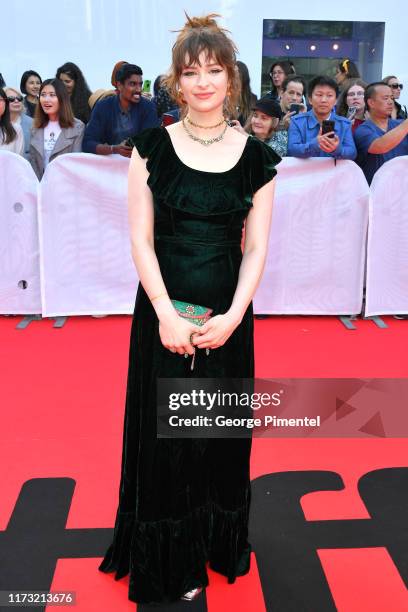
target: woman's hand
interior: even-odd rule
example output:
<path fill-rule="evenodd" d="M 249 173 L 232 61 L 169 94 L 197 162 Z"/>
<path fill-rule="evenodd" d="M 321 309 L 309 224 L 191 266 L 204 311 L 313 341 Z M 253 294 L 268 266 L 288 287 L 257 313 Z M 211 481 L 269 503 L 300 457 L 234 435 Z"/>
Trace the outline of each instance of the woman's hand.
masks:
<path fill-rule="evenodd" d="M 238 120 L 231 120 L 229 123 L 231 127 L 237 131 L 247 136 L 248 134 L 242 126 Z"/>
<path fill-rule="evenodd" d="M 209 319 L 202 327 L 198 328 L 196 327 L 197 334 L 194 335 L 193 340 L 193 345 L 200 349 L 205 348 L 214 349 L 224 345 L 224 344 L 232 334 L 240 322 L 236 321 L 232 316 L 227 313 L 221 315 L 217 315 Z"/>
<path fill-rule="evenodd" d="M 281 119 L 281 123 L 284 129 L 287 130 L 289 129 L 290 121 L 292 116 L 296 114 L 296 112 L 294 111 L 290 112 L 289 110 Z"/>
<path fill-rule="evenodd" d="M 178 353 L 182 355 L 186 353 L 193 355 L 194 353 L 194 348 L 190 342 L 190 337 L 192 333 L 197 332 L 197 326 L 181 318 L 179 315 L 175 314 L 175 316 L 170 318 L 161 319 L 159 323 L 159 333 L 161 341 L 164 347 L 174 353 Z"/>

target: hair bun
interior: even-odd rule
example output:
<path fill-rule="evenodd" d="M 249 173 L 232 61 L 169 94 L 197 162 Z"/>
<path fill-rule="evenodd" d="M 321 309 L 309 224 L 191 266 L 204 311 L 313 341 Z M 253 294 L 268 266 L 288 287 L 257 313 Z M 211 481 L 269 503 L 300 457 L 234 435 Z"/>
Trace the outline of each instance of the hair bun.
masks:
<path fill-rule="evenodd" d="M 199 17 L 191 17 L 185 12 L 187 20 L 185 27 L 189 27 L 193 29 L 196 28 L 219 28 L 216 19 L 217 18 L 221 17 L 221 15 L 216 13 L 211 13 L 207 15 Z"/>

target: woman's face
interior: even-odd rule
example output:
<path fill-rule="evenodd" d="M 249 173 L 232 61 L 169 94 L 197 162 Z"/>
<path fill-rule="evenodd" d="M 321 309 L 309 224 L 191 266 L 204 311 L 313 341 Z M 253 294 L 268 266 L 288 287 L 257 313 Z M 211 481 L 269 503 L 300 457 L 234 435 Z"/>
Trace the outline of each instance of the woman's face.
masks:
<path fill-rule="evenodd" d="M 286 77 L 286 75 L 283 69 L 280 65 L 275 65 L 272 70 L 270 74 L 271 79 L 273 84 L 276 88 L 281 88 L 282 84 Z"/>
<path fill-rule="evenodd" d="M 2 117 L 4 115 L 6 107 L 6 103 L 5 99 L 1 96 L 0 97 L 0 117 Z"/>
<path fill-rule="evenodd" d="M 199 112 L 209 112 L 220 108 L 222 113 L 222 109 L 227 92 L 228 84 L 228 76 L 226 68 L 217 63 L 215 58 L 208 57 L 204 50 L 199 56 L 199 64 L 187 65 L 183 69 L 179 79 L 179 87 L 182 93 L 182 96 L 189 108 Z"/>
<path fill-rule="evenodd" d="M 335 75 L 335 79 L 338 85 L 340 85 L 346 78 L 346 73 L 342 72 L 337 66 L 336 68 Z"/>
<path fill-rule="evenodd" d="M 394 99 L 398 99 L 400 96 L 401 89 L 398 87 L 395 86 L 399 85 L 399 80 L 396 78 L 391 78 L 390 80 L 389 78 L 388 84 L 391 88 L 392 92 L 392 95 Z"/>
<path fill-rule="evenodd" d="M 47 115 L 54 115 L 58 113 L 59 109 L 59 102 L 56 94 L 55 89 L 52 85 L 47 85 L 43 87 L 43 88 L 40 94 L 40 103 L 43 110 Z"/>
<path fill-rule="evenodd" d="M 9 104 L 10 112 L 15 113 L 22 113 L 23 109 L 23 101 L 22 103 L 23 97 L 17 91 L 9 87 L 6 91 L 7 96 L 9 100 Z"/>
<path fill-rule="evenodd" d="M 278 118 L 272 117 L 258 110 L 254 110 L 252 115 L 251 122 L 251 127 L 254 135 L 260 139 L 265 140 L 269 135 L 273 127 L 274 127 L 278 124 L 279 120 Z"/>
<path fill-rule="evenodd" d="M 66 88 L 69 95 L 71 95 L 75 87 L 75 83 L 74 79 L 69 76 L 69 75 L 65 73 L 61 73 L 59 77 L 59 78 L 64 84 Z"/>
<path fill-rule="evenodd" d="M 363 110 L 365 106 L 364 97 L 364 91 L 365 91 L 363 87 L 359 85 L 354 85 L 347 91 L 346 102 L 348 107 L 357 107 L 357 111 Z"/>
<path fill-rule="evenodd" d="M 31 75 L 27 80 L 25 85 L 28 96 L 29 95 L 36 97 L 38 96 L 41 84 L 41 82 L 39 78 L 33 75 Z"/>

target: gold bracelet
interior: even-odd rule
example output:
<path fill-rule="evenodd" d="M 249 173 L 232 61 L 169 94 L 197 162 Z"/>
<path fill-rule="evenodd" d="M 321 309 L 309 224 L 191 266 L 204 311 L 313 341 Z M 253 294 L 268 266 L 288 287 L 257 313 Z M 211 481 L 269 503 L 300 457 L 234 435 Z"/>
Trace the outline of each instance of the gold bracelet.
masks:
<path fill-rule="evenodd" d="M 159 294 L 156 296 L 152 298 L 150 298 L 151 303 L 154 300 L 158 299 L 158 298 L 169 294 L 166 292 L 162 292 L 164 293 Z"/>

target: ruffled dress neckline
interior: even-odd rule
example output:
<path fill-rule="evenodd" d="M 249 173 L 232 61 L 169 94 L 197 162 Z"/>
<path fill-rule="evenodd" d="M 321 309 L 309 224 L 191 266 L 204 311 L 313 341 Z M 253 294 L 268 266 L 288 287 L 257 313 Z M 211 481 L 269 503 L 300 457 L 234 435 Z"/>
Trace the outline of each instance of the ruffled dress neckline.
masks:
<path fill-rule="evenodd" d="M 246 149 L 248 145 L 248 141 L 250 140 L 250 136 L 247 137 L 245 144 L 243 148 L 240 156 L 235 164 L 230 168 L 224 171 L 210 171 L 194 168 L 184 163 L 181 159 L 177 152 L 170 134 L 166 127 L 162 127 L 158 129 L 164 130 L 174 154 L 180 164 L 189 170 L 203 174 L 210 174 L 221 175 L 226 174 L 233 171 L 240 165 L 241 161 L 245 154 Z"/>

